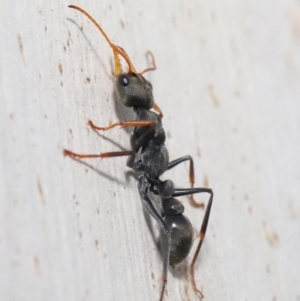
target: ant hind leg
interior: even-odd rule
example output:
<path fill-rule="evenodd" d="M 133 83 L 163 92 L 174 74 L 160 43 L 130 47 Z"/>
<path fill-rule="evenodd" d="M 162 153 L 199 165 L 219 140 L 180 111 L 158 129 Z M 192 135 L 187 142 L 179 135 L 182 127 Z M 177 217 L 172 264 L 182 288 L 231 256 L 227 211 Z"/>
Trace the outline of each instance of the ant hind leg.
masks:
<path fill-rule="evenodd" d="M 192 260 L 190 266 L 190 270 L 191 282 L 193 289 L 200 297 L 200 298 L 204 298 L 202 292 L 198 289 L 195 281 L 194 270 L 195 263 L 199 254 L 204 238 L 206 233 L 207 227 L 209 220 L 213 198 L 213 192 L 211 189 L 207 188 L 190 188 L 188 189 L 175 189 L 173 194 L 172 196 L 174 197 L 188 195 L 194 193 L 201 193 L 205 192 L 210 194 L 210 197 L 208 203 L 202 223 L 199 234 L 198 233 L 197 238 L 199 235 L 200 239 L 196 249 Z"/>
<path fill-rule="evenodd" d="M 203 294 L 197 287 L 195 279 L 194 270 L 195 263 L 199 254 L 204 238 L 206 233 L 207 227 L 209 220 L 210 213 L 213 200 L 213 193 L 211 190 L 211 193 L 207 207 L 205 213 L 202 223 L 200 231 L 198 235 L 200 238 L 192 260 L 190 266 L 190 270 L 191 282 L 193 289 L 197 295 L 198 294 L 202 299 L 204 297 Z"/>

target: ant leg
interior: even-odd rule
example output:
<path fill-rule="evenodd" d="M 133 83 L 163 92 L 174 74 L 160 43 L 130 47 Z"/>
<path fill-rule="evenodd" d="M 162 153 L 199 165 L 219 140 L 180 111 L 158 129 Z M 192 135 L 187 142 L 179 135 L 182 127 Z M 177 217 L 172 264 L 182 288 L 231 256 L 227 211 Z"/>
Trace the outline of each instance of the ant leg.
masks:
<path fill-rule="evenodd" d="M 205 213 L 202 223 L 201 228 L 199 233 L 200 239 L 199 243 L 198 244 L 194 255 L 190 265 L 190 271 L 192 286 L 194 291 L 199 294 L 200 298 L 203 298 L 203 294 L 202 293 L 197 287 L 195 280 L 194 273 L 194 269 L 195 263 L 200 251 L 206 232 L 210 214 L 213 198 L 213 193 L 211 190 L 211 193 L 207 207 Z"/>
<path fill-rule="evenodd" d="M 161 291 L 159 301 L 163 300 L 164 293 L 167 281 L 167 277 L 169 262 L 170 253 L 171 241 L 171 232 L 168 226 L 165 222 L 161 216 L 157 211 L 152 202 L 149 198 L 147 194 L 149 183 L 147 179 L 146 179 L 144 175 L 142 175 L 139 179 L 139 190 L 144 206 L 147 210 L 150 215 L 158 222 L 163 229 L 164 232 L 166 236 L 166 241 L 167 247 L 166 247 L 163 261 L 163 265 L 162 282 L 163 282 Z"/>
<path fill-rule="evenodd" d="M 190 193 L 200 193 L 205 192 L 210 193 L 210 197 L 208 203 L 202 223 L 201 228 L 199 234 L 200 240 L 197 246 L 195 253 L 191 262 L 190 267 L 191 282 L 193 289 L 195 293 L 199 294 L 200 298 L 204 297 L 202 293 L 197 287 L 195 280 L 194 273 L 194 269 L 195 263 L 200 251 L 206 232 L 208 223 L 209 221 L 210 213 L 213 200 L 213 192 L 211 189 L 205 188 L 192 188 L 190 189 L 176 189 L 174 192 L 173 196 L 179 196 L 186 195 Z"/>
<path fill-rule="evenodd" d="M 167 277 L 169 262 L 170 253 L 171 241 L 171 233 L 169 228 L 162 218 L 156 210 L 153 205 L 147 194 L 143 193 L 141 193 L 143 202 L 145 207 L 152 217 L 154 217 L 161 226 L 163 229 L 166 236 L 166 240 L 167 246 L 165 250 L 165 254 L 164 256 L 163 263 L 162 282 L 163 282 L 159 301 L 162 301 L 167 281 Z"/>
<path fill-rule="evenodd" d="M 174 189 L 174 194 L 173 192 L 172 197 L 176 197 L 189 195 L 192 194 L 201 193 L 205 192 L 211 194 L 211 195 L 213 194 L 212 189 L 208 188 L 185 188 L 181 189 L 177 188 L 179 189 Z"/>
<path fill-rule="evenodd" d="M 194 186 L 194 181 L 195 183 L 194 176 L 194 165 L 193 158 L 189 155 L 186 156 L 182 157 L 177 159 L 170 162 L 169 162 L 167 170 L 171 169 L 172 168 L 185 161 L 190 161 L 189 173 L 189 177 L 192 189 Z M 204 203 L 197 203 L 194 199 L 193 194 L 191 194 L 189 199 L 192 206 L 196 207 L 197 208 L 204 208 Z"/>
<path fill-rule="evenodd" d="M 127 151 L 113 152 L 109 152 L 98 154 L 81 154 L 75 153 L 71 151 L 64 149 L 63 152 L 65 156 L 69 156 L 77 159 L 90 158 L 106 158 L 122 156 L 126 156 L 133 155 L 134 153 L 134 151 Z"/>
<path fill-rule="evenodd" d="M 154 102 L 153 108 L 155 111 L 159 113 L 159 116 L 162 120 L 163 114 L 163 113 L 159 106 L 155 103 Z"/>
<path fill-rule="evenodd" d="M 138 127 L 151 126 L 151 128 L 155 128 L 156 125 L 154 121 L 148 120 L 144 120 L 138 121 L 134 120 L 128 121 L 123 121 L 117 122 L 106 127 L 103 127 L 95 126 L 91 120 L 89 120 L 88 123 L 91 128 L 95 130 L 102 130 L 104 131 L 109 130 L 117 126 L 126 127 Z"/>

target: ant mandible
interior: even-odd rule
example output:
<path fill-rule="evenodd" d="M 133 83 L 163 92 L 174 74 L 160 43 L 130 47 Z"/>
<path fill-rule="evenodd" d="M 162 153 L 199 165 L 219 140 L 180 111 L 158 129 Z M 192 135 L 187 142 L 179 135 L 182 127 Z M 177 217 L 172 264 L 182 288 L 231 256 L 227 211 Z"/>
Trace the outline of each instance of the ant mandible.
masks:
<path fill-rule="evenodd" d="M 185 156 L 169 162 L 168 152 L 164 144 L 166 138 L 162 123 L 162 112 L 154 100 L 151 83 L 143 77 L 144 73 L 155 70 L 156 66 L 153 54 L 148 52 L 152 60 L 152 67 L 147 68 L 141 72 L 137 72 L 124 49 L 112 43 L 102 28 L 88 13 L 79 7 L 72 5 L 68 6 L 79 11 L 89 18 L 100 31 L 112 49 L 115 66 L 115 78 L 116 88 L 119 99 L 124 106 L 133 108 L 136 115 L 136 120 L 116 122 L 106 127 L 97 126 L 89 119 L 88 124 L 92 129 L 104 131 L 109 130 L 117 126 L 134 128 L 130 141 L 132 150 L 116 152 L 109 152 L 98 154 L 79 154 L 65 149 L 64 154 L 77 159 L 92 158 L 106 158 L 122 156 L 129 156 L 127 166 L 140 173 L 138 181 L 138 187 L 144 206 L 149 213 L 160 225 L 165 235 L 165 246 L 163 264 L 162 286 L 159 300 L 162 301 L 167 281 L 168 265 L 174 266 L 180 263 L 188 256 L 194 240 L 193 229 L 189 219 L 183 215 L 184 207 L 176 197 L 190 195 L 190 202 L 195 207 L 204 207 L 203 203 L 197 203 L 192 196 L 196 193 L 209 193 L 210 195 L 199 234 L 200 239 L 190 265 L 190 271 L 192 287 L 199 297 L 203 298 L 202 292 L 197 288 L 194 275 L 194 266 L 202 245 L 205 235 L 209 219 L 213 198 L 213 191 L 208 188 L 194 188 L 194 164 L 191 156 Z M 189 176 L 191 188 L 181 189 L 174 188 L 174 183 L 170 180 L 161 181 L 159 177 L 166 171 L 185 161 L 190 161 Z M 149 191 L 161 197 L 161 209 L 159 212 L 149 196 Z M 128 72 L 122 72 L 119 56 L 123 57 L 127 63 L 129 68 Z M 160 114 L 154 113 L 151 108 Z"/>

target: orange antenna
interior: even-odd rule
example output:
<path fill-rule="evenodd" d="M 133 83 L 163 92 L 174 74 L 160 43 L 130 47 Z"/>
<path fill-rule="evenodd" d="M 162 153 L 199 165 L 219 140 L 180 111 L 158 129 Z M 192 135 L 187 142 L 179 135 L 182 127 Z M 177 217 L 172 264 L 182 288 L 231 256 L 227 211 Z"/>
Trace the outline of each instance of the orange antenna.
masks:
<path fill-rule="evenodd" d="M 114 57 L 115 65 L 115 76 L 117 76 L 122 73 L 121 64 L 119 59 L 118 54 L 122 56 L 126 61 L 129 67 L 129 69 L 128 73 L 137 73 L 129 57 L 125 51 L 120 47 L 119 47 L 112 43 L 104 31 L 99 24 L 95 21 L 93 17 L 92 17 L 85 11 L 79 7 L 74 5 L 69 5 L 68 7 L 72 8 L 79 11 L 85 15 L 88 19 L 90 19 L 102 34 L 110 46 L 112 48 Z"/>
<path fill-rule="evenodd" d="M 150 55 L 151 57 L 152 63 L 152 67 L 149 67 L 144 70 L 141 72 L 140 73 L 141 75 L 149 71 L 153 71 L 157 69 L 154 56 L 152 52 L 151 51 L 147 51 L 147 55 Z"/>
<path fill-rule="evenodd" d="M 137 72 L 130 59 L 128 55 L 125 50 L 121 47 L 116 45 L 113 46 L 116 47 L 117 47 L 120 52 L 121 50 L 122 54 L 119 52 L 118 52 L 126 61 L 128 63 L 129 69 L 128 73 L 137 73 Z"/>

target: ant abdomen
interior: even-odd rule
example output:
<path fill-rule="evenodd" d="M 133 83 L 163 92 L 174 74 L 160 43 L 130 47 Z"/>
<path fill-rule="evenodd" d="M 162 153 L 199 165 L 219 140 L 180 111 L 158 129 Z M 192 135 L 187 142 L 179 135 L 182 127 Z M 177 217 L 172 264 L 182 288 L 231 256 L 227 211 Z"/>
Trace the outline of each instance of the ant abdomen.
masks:
<path fill-rule="evenodd" d="M 189 219 L 182 214 L 184 211 L 184 207 L 180 201 L 176 199 L 171 197 L 172 198 L 163 199 L 162 204 L 162 212 L 163 218 L 165 222 L 168 226 L 171 232 L 171 236 L 170 255 L 169 262 L 171 266 L 175 266 L 184 260 L 188 255 L 192 246 L 193 242 L 193 229 Z"/>
<path fill-rule="evenodd" d="M 188 218 L 181 214 L 182 215 L 165 215 L 164 220 L 169 227 L 171 233 L 171 237 L 170 256 L 169 261 L 170 265 L 174 267 L 176 265 L 183 261 L 188 255 L 192 246 L 193 242 L 193 229 L 191 224 Z"/>

